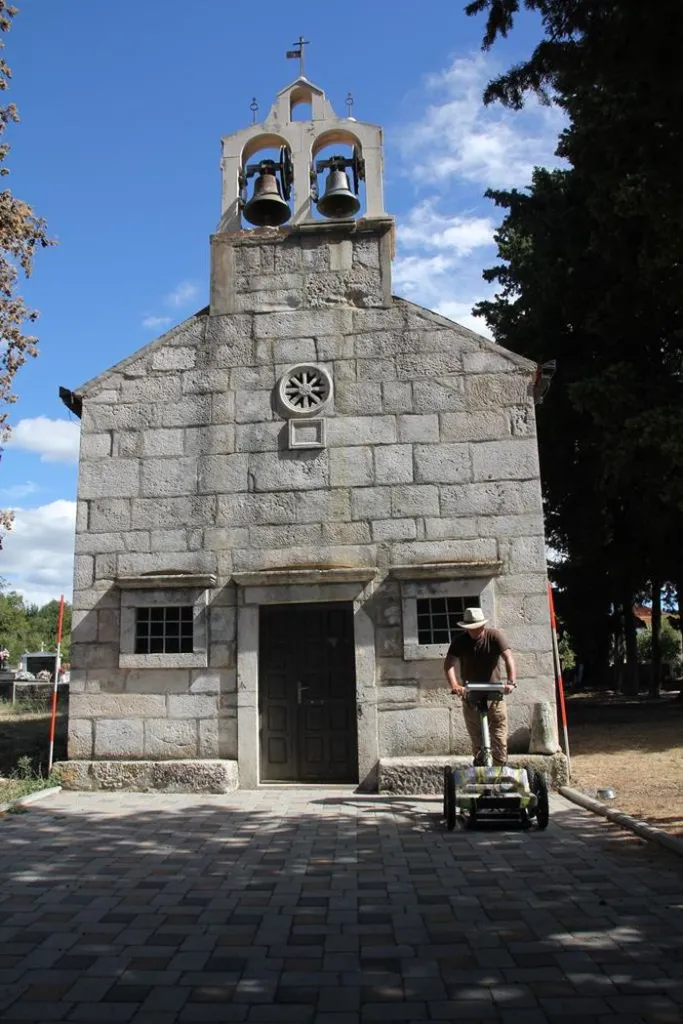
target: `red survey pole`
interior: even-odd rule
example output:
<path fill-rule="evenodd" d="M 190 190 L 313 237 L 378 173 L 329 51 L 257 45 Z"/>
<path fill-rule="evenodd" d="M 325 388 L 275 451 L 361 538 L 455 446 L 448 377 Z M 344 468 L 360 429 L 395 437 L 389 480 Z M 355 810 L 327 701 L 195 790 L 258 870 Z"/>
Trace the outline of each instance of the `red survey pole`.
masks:
<path fill-rule="evenodd" d="M 59 678 L 61 667 L 61 646 L 64 610 L 64 597 L 62 594 L 60 601 L 57 629 L 57 650 L 56 654 L 54 679 L 52 693 L 51 715 L 49 739 L 48 774 L 51 772 L 54 758 L 54 744 L 56 725 L 57 702 L 58 694 Z"/>
<path fill-rule="evenodd" d="M 553 596 L 551 584 L 548 582 L 548 594 L 550 614 L 553 645 L 553 651 L 563 731 L 565 753 L 567 760 L 568 773 L 571 777 L 571 767 L 567 720 L 561 664 L 560 660 L 557 633 L 557 625 L 555 613 Z"/>

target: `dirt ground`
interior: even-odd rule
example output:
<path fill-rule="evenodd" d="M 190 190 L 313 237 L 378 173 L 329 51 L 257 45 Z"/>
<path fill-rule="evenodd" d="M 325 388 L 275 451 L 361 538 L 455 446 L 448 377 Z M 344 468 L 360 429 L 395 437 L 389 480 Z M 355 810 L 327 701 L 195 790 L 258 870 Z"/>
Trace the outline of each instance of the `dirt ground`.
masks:
<path fill-rule="evenodd" d="M 610 806 L 683 838 L 683 701 L 667 694 L 657 702 L 612 700 L 581 697 L 569 698 L 567 702 L 572 775 L 571 786 L 594 797 L 597 788 L 610 787 L 617 793 Z"/>

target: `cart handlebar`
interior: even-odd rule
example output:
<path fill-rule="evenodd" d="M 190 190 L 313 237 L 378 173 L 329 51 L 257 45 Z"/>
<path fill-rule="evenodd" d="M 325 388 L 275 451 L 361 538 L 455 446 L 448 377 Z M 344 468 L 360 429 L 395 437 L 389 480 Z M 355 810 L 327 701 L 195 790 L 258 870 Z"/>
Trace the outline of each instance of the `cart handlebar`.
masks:
<path fill-rule="evenodd" d="M 483 682 L 474 682 L 466 681 L 464 684 L 467 696 L 473 698 L 477 698 L 481 700 L 497 700 L 503 697 L 505 693 L 505 687 L 503 683 Z"/>
<path fill-rule="evenodd" d="M 480 693 L 486 690 L 497 693 L 503 693 L 505 688 L 505 684 L 501 682 L 480 682 L 466 681 L 464 684 L 469 691 Z"/>

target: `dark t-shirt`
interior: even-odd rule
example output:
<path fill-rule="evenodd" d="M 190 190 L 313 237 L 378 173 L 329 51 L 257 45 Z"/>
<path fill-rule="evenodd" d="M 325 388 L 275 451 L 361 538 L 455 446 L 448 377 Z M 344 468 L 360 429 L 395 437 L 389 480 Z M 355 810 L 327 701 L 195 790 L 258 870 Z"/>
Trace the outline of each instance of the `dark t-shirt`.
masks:
<path fill-rule="evenodd" d="M 461 682 L 496 682 L 500 680 L 499 660 L 504 651 L 508 650 L 510 645 L 502 632 L 493 628 L 484 627 L 483 633 L 475 640 L 467 630 L 452 641 L 447 655 L 460 659 Z"/>

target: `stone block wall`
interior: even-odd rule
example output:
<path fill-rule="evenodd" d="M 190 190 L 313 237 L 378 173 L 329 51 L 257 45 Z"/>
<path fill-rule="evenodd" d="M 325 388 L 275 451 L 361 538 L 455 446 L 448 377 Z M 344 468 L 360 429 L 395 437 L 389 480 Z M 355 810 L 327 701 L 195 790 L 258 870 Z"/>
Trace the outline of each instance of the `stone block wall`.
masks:
<path fill-rule="evenodd" d="M 215 236 L 211 306 L 81 389 L 83 405 L 76 548 L 69 755 L 73 758 L 232 758 L 237 756 L 236 612 L 240 594 L 232 574 L 281 567 L 320 565 L 377 568 L 361 599 L 375 627 L 378 756 L 427 755 L 468 749 L 461 713 L 446 690 L 440 660 L 404 660 L 400 581 L 390 574 L 394 566 L 450 562 L 499 562 L 494 588 L 496 624 L 507 632 L 519 665 L 519 691 L 509 700 L 513 745 L 524 746 L 534 702 L 554 699 L 542 516 L 530 365 L 443 318 L 389 295 L 391 238 L 386 222 L 357 226 L 341 238 L 337 227 L 298 233 L 284 229 Z M 215 575 L 206 597 L 206 664 L 192 667 L 120 667 L 121 591 L 114 581 L 123 576 L 171 572 Z M 333 376 L 334 400 L 326 410 L 327 444 L 319 450 L 289 451 L 286 424 L 275 399 L 276 384 L 286 369 L 299 362 L 320 364 Z"/>

